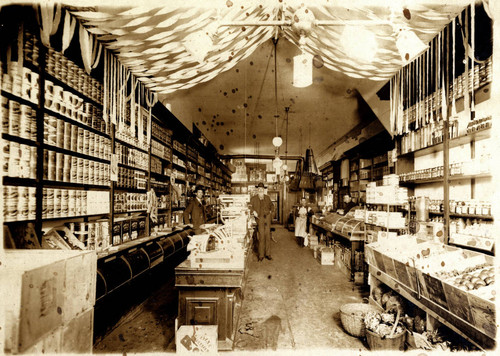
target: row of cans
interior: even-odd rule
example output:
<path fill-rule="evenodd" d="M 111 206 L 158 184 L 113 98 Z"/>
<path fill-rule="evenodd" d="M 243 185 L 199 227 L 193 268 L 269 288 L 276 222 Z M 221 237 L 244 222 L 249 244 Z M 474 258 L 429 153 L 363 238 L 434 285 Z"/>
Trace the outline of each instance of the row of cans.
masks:
<path fill-rule="evenodd" d="M 49 47 L 46 57 L 46 72 L 80 92 L 94 101 L 101 104 L 103 103 L 103 87 L 101 83 L 89 75 L 81 68 L 72 61 L 65 57 L 64 54 Z"/>
<path fill-rule="evenodd" d="M 56 85 L 50 81 L 45 81 L 45 108 L 58 113 L 64 116 L 89 126 L 104 133 L 109 134 L 110 127 L 103 118 L 103 111 L 81 97 L 63 89 L 61 86 Z"/>
<path fill-rule="evenodd" d="M 162 143 L 152 139 L 151 144 L 151 153 L 167 160 L 171 160 L 172 152 L 171 148 L 168 147 L 163 144 Z"/>
<path fill-rule="evenodd" d="M 106 186 L 110 186 L 110 165 L 108 164 L 73 156 L 50 150 L 44 150 L 44 172 L 43 176 L 44 180 L 84 184 Z"/>
<path fill-rule="evenodd" d="M 87 194 L 88 192 L 83 190 L 48 188 L 43 188 L 42 213 L 42 219 L 71 217 L 78 216 L 87 215 L 87 201 L 88 203 Z"/>
<path fill-rule="evenodd" d="M 171 145 L 172 141 L 172 131 L 162 126 L 154 121 L 152 121 L 152 129 L 151 133 L 153 137 L 157 138 L 159 141 L 164 143 L 168 145 Z"/>
<path fill-rule="evenodd" d="M 115 145 L 115 153 L 118 154 L 118 159 L 119 163 L 125 164 L 131 166 L 141 169 L 148 170 L 149 159 L 149 155 L 146 153 L 126 146 L 116 142 Z"/>
<path fill-rule="evenodd" d="M 25 34 L 25 39 L 23 53 L 24 51 L 24 59 L 28 62 L 32 63 L 33 66 L 38 67 L 39 51 L 38 47 L 39 43 L 38 39 L 35 35 L 28 31 L 26 31 Z"/>
<path fill-rule="evenodd" d="M 2 152 L 3 156 L 2 163 L 2 175 L 17 178 L 23 178 L 36 179 L 37 148 L 33 146 L 18 143 L 18 142 L 6 140 L 2 140 Z"/>
<path fill-rule="evenodd" d="M 146 151 L 148 150 L 148 143 L 145 137 L 144 137 L 142 141 L 139 138 L 132 134 L 131 129 L 130 131 L 130 126 L 127 127 L 126 125 L 122 123 L 115 132 L 115 138 L 119 140 L 123 141 L 135 147 L 137 147 Z"/>
<path fill-rule="evenodd" d="M 14 136 L 24 138 L 29 140 L 36 141 L 37 137 L 37 131 L 36 110 L 27 105 L 21 104 L 14 100 L 10 100 L 3 96 L 1 98 L 2 132 Z"/>
<path fill-rule="evenodd" d="M 35 219 L 36 209 L 36 187 L 16 186 L 3 186 L 4 221 L 18 221 L 31 220 Z"/>
<path fill-rule="evenodd" d="M 119 245 L 126 242 L 140 238 L 145 237 L 145 229 L 146 221 L 145 217 L 135 217 L 137 218 L 117 219 L 113 222 L 112 233 L 112 245 Z"/>
<path fill-rule="evenodd" d="M 119 167 L 119 171 L 117 185 L 118 188 L 123 188 L 127 189 L 131 188 L 136 189 L 146 189 L 146 185 L 147 181 L 146 176 L 146 172 L 137 170 L 123 167 Z"/>
<path fill-rule="evenodd" d="M 110 160 L 111 154 L 111 144 L 110 139 L 70 123 L 49 115 L 45 115 L 44 120 L 44 143 L 50 145 L 65 149 L 106 160 Z"/>
<path fill-rule="evenodd" d="M 102 251 L 107 249 L 109 245 L 110 236 L 109 225 L 109 219 L 102 219 L 94 221 L 86 222 L 72 222 L 67 224 L 70 231 L 78 238 L 80 242 L 84 243 L 87 249 L 87 250 L 91 250 Z"/>
<path fill-rule="evenodd" d="M 8 72 L 2 74 L 1 88 L 6 91 L 14 95 L 22 98 L 35 104 L 39 102 L 39 75 L 28 68 L 19 65 L 19 62 L 9 62 L 8 67 Z"/>
<path fill-rule="evenodd" d="M 118 192 L 114 194 L 114 211 L 117 213 L 130 211 L 147 210 L 147 194 L 143 193 L 134 193 L 122 192 Z"/>

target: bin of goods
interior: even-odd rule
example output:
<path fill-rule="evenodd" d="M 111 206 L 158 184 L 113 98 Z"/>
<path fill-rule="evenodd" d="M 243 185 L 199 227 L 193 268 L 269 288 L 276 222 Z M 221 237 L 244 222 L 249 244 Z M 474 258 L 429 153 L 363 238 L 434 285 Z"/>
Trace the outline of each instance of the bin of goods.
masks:
<path fill-rule="evenodd" d="M 472 325 L 486 335 L 492 338 L 496 337 L 495 304 L 495 286 L 494 282 L 496 269 L 494 263 L 494 257 L 477 252 L 446 245 L 439 242 L 424 240 L 404 235 L 396 238 L 366 245 L 365 252 L 368 263 L 422 296 Z"/>

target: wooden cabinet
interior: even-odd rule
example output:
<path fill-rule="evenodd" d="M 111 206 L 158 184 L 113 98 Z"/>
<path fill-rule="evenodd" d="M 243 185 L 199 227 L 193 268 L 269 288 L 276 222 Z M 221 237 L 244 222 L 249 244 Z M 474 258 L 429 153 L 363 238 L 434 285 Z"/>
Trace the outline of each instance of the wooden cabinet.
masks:
<path fill-rule="evenodd" d="M 182 325 L 218 325 L 218 338 L 219 350 L 232 350 L 242 296 L 242 290 L 244 283 L 244 269 L 234 269 L 230 270 L 220 269 L 199 269 L 190 267 L 189 263 L 183 262 L 176 269 L 176 287 L 179 291 L 178 327 Z"/>

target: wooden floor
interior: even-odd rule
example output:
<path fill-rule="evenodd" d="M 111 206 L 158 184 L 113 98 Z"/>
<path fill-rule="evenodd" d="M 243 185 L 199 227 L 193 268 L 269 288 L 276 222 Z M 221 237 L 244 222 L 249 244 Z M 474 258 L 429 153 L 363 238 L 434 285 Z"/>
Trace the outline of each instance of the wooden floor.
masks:
<path fill-rule="evenodd" d="M 368 351 L 364 342 L 345 333 L 340 322 L 339 309 L 342 304 L 361 301 L 368 293 L 366 288 L 349 282 L 348 277 L 334 266 L 322 266 L 314 257 L 311 249 L 298 246 L 292 233 L 277 225 L 273 234 L 276 241 L 272 243 L 272 260 L 258 262 L 256 256 L 250 258 L 248 278 L 233 350 L 238 352 L 264 350 L 276 346 L 278 350 L 305 353 L 317 353 L 321 350 Z M 119 325 L 95 345 L 94 353 L 175 352 L 174 334 L 174 322 L 177 311 L 177 297 L 172 280 L 157 290 L 140 306 L 123 318 Z"/>

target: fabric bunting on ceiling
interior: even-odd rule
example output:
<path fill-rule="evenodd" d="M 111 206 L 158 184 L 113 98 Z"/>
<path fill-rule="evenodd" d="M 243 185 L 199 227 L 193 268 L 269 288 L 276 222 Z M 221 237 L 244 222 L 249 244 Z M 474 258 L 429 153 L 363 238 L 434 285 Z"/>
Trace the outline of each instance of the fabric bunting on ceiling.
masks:
<path fill-rule="evenodd" d="M 122 63 L 148 88 L 156 92 L 166 94 L 189 88 L 212 79 L 219 74 L 232 68 L 240 61 L 251 55 L 258 47 L 277 33 L 277 27 L 252 25 L 248 23 L 285 20 L 291 23 L 302 21 L 294 15 L 304 2 L 273 0 L 249 1 L 211 1 L 212 8 L 204 2 L 186 0 L 182 2 L 154 3 L 147 6 L 121 8 L 109 7 L 82 8 L 72 7 L 71 13 L 79 19 L 83 26 L 107 48 L 115 53 Z M 388 80 L 404 65 L 397 48 L 395 32 L 402 28 L 409 28 L 426 44 L 467 5 L 468 1 L 423 1 L 408 4 L 407 12 L 403 16 L 403 8 L 384 6 L 379 2 L 362 2 L 354 0 L 348 3 L 333 1 L 319 1 L 305 4 L 312 13 L 316 21 L 345 21 L 346 24 L 353 20 L 372 21 L 373 25 L 365 26 L 374 34 L 378 46 L 367 61 L 359 60 L 346 53 L 342 45 L 344 26 L 340 25 L 329 26 L 313 25 L 305 40 L 304 51 L 319 57 L 328 69 L 342 72 L 352 77 L 376 80 Z M 196 33 L 212 40 L 213 44 L 201 61 L 186 50 L 187 37 L 196 39 Z M 280 26 L 285 37 L 298 46 L 300 37 L 293 26 Z M 232 26 L 220 25 L 238 23 Z"/>

